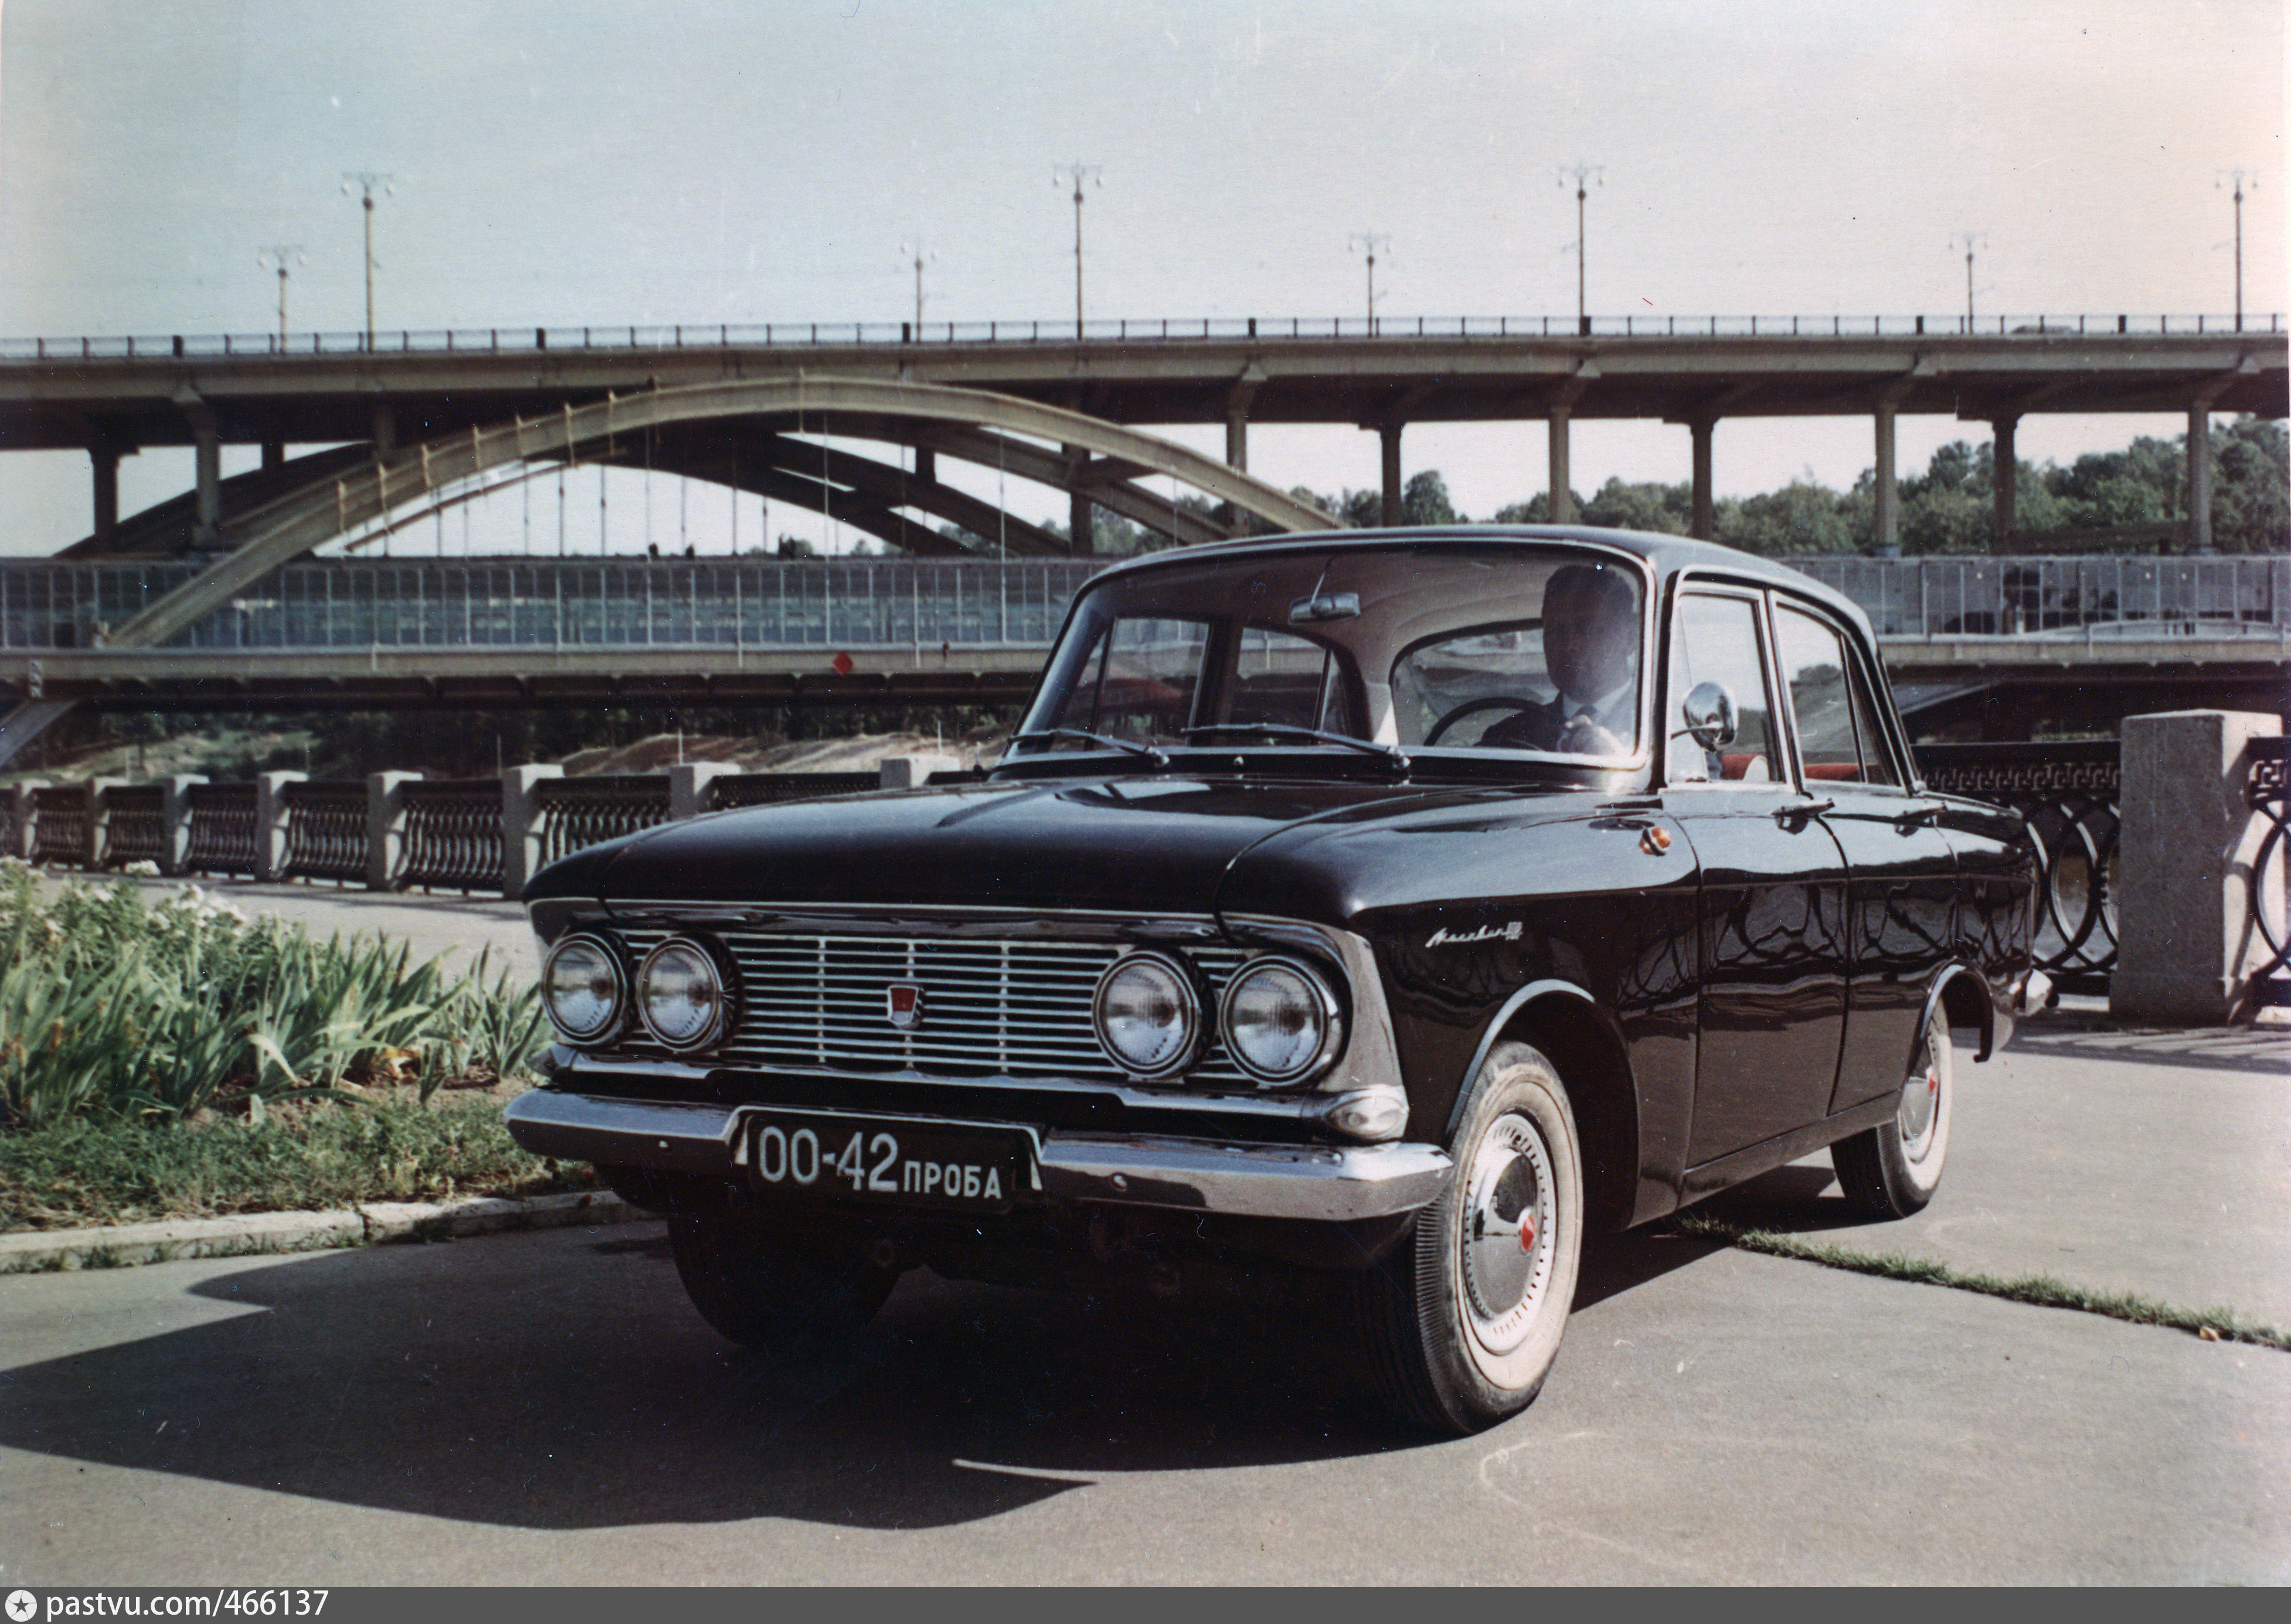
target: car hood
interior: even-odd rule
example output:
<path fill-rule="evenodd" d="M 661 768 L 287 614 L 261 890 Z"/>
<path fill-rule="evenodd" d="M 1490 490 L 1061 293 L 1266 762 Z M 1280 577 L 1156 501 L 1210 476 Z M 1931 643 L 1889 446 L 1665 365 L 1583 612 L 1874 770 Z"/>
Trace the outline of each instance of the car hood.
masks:
<path fill-rule="evenodd" d="M 1386 784 L 1154 776 L 996 784 L 833 798 L 719 813 L 654 828 L 569 856 L 534 877 L 527 899 L 602 899 L 613 903 L 677 902 L 824 905 L 902 905 L 1195 914 L 1214 911 L 1229 869 L 1242 852 L 1282 831 L 1334 818 L 1348 825 L 1439 803 L 1484 798 L 1486 791 Z"/>

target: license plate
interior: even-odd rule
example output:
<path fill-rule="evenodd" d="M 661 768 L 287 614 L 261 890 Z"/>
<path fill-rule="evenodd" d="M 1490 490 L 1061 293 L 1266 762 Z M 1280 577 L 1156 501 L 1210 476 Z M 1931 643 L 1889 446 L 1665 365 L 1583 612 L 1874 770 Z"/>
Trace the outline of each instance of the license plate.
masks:
<path fill-rule="evenodd" d="M 1033 1189 L 1032 1137 L 1023 1130 L 992 1125 L 789 1111 L 747 1113 L 741 1147 L 749 1179 L 759 1193 L 990 1212 L 1003 1212 Z"/>

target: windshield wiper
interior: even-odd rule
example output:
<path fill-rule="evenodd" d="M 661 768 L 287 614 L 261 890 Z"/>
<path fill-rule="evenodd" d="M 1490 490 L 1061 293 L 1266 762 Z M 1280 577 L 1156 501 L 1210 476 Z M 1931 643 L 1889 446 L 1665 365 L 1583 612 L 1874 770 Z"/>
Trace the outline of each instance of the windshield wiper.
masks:
<path fill-rule="evenodd" d="M 1183 736 L 1189 743 L 1198 736 L 1229 734 L 1263 734 L 1278 738 L 1300 739 L 1344 746 L 1380 757 L 1404 772 L 1411 768 L 1410 757 L 1395 744 L 1379 743 L 1331 732 L 1279 723 L 1236 723 L 1191 727 L 1184 730 Z"/>
<path fill-rule="evenodd" d="M 1012 744 L 1039 740 L 1073 739 L 1120 750 L 1146 758 L 1158 768 L 1167 768 L 1170 764 L 1168 755 L 1157 747 L 1080 729 L 1058 727 L 1017 732 L 1009 740 Z"/>

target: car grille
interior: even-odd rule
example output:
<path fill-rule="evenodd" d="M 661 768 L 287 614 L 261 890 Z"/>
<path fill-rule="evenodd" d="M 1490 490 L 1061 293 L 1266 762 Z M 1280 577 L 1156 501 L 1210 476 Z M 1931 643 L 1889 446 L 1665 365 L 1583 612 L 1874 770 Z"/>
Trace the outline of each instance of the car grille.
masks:
<path fill-rule="evenodd" d="M 719 935 L 738 965 L 738 1028 L 712 1057 L 734 1064 L 971 1076 L 1123 1078 L 1096 1039 L 1090 1010 L 1097 980 L 1123 949 L 1114 944 L 980 940 L 730 932 Z M 1188 948 L 1184 953 L 1208 982 L 1204 1016 L 1212 1029 L 1202 1060 L 1181 1081 L 1194 1086 L 1256 1087 L 1215 1041 L 1215 1010 L 1226 981 L 1248 956 L 1238 948 Z M 892 1027 L 887 1014 L 887 988 L 907 981 L 923 988 L 920 1023 L 911 1032 Z M 619 934 L 637 959 L 671 933 L 664 929 L 623 929 Z"/>

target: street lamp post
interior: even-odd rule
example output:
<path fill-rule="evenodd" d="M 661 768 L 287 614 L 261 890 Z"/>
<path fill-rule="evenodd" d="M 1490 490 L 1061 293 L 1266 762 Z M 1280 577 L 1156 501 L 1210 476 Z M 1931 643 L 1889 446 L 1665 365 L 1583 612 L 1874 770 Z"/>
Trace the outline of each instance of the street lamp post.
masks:
<path fill-rule="evenodd" d="M 1560 182 L 1564 186 L 1572 180 L 1578 205 L 1579 227 L 1577 242 L 1579 268 L 1579 333 L 1588 336 L 1591 329 L 1588 313 L 1587 285 L 1587 183 L 1594 179 L 1603 180 L 1603 166 L 1579 164 L 1560 169 Z"/>
<path fill-rule="evenodd" d="M 2238 168 L 2229 172 L 2234 207 L 2235 331 L 2242 332 L 2244 324 L 2244 294 L 2242 208 L 2247 194 L 2247 175 L 2245 170 Z M 2255 182 L 2250 182 L 2251 187 L 2255 190 Z"/>
<path fill-rule="evenodd" d="M 1078 342 L 1082 337 L 1084 316 L 1083 287 L 1082 207 L 1084 200 L 1084 180 L 1102 186 L 1102 165 L 1083 164 L 1079 161 L 1054 168 L 1054 184 L 1071 180 L 1074 213 L 1074 242 L 1076 335 Z"/>
<path fill-rule="evenodd" d="M 1367 332 L 1372 338 L 1376 332 L 1374 270 L 1379 246 L 1389 247 L 1391 239 L 1388 234 L 1354 233 L 1348 240 L 1348 248 L 1365 250 L 1367 285 Z"/>
<path fill-rule="evenodd" d="M 275 266 L 278 282 L 278 332 L 281 350 L 285 348 L 288 335 L 288 284 L 290 263 L 302 264 L 307 262 L 300 245 L 282 244 L 263 249 L 258 252 L 258 265 Z"/>
<path fill-rule="evenodd" d="M 1969 335 L 1973 331 L 1975 320 L 1974 289 L 1974 263 L 1976 248 L 1986 242 L 1985 233 L 1966 232 L 1957 234 L 1950 238 L 1952 247 L 1961 244 L 1965 252 L 1966 272 L 1966 307 L 1965 331 Z"/>
<path fill-rule="evenodd" d="M 347 196 L 354 185 L 361 190 L 364 223 L 366 314 L 365 333 L 366 348 L 372 349 L 375 335 L 374 232 L 374 194 L 378 188 L 387 195 L 394 195 L 394 175 L 372 172 L 345 172 L 342 190 Z"/>

